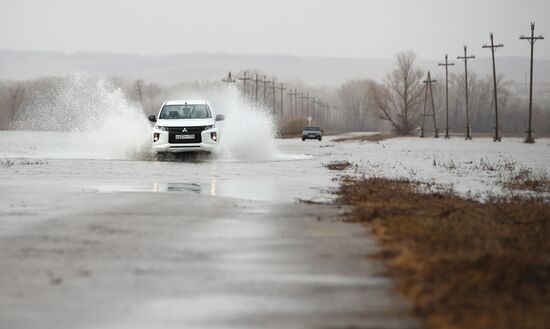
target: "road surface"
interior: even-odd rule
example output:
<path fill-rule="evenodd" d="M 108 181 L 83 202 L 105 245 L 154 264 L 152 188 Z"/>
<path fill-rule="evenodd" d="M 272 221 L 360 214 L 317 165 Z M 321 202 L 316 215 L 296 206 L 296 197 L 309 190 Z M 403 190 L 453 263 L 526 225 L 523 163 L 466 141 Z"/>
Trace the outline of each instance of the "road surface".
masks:
<path fill-rule="evenodd" d="M 330 191 L 336 188 L 335 175 L 322 166 L 345 153 L 334 154 L 335 143 L 293 140 L 278 140 L 280 151 L 290 157 L 261 161 L 229 161 L 214 159 L 180 162 L 162 162 L 147 160 L 92 159 L 45 148 L 51 137 L 28 132 L 21 147 L 14 147 L 12 140 L 21 140 L 16 133 L 4 133 L 0 149 L 5 155 L 0 172 L 0 328 L 329 328 L 416 328 L 418 324 L 406 314 L 407 306 L 396 293 L 384 267 L 368 256 L 379 249 L 364 226 L 342 222 L 343 213 L 349 209 L 334 205 L 300 202 L 299 199 L 322 201 L 331 199 Z"/>

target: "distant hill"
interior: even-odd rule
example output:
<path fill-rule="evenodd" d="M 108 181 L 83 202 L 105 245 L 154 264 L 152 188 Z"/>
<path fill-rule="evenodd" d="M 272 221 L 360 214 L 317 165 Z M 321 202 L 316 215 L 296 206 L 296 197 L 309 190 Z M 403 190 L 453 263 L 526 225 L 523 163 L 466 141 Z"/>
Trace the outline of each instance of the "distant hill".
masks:
<path fill-rule="evenodd" d="M 253 55 L 214 53 L 194 53 L 154 56 L 144 56 L 128 54 L 96 53 L 81 53 L 67 54 L 58 52 L 17 51 L 0 50 L 0 79 L 20 80 L 53 75 L 62 76 L 78 71 L 102 74 L 109 76 L 121 76 L 131 79 L 139 78 L 164 84 L 171 84 L 183 81 L 219 80 L 230 71 L 238 71 L 242 69 L 255 69 L 275 75 L 281 80 L 293 80 L 298 79 L 314 85 L 337 86 L 348 79 L 359 78 L 381 79 L 394 68 L 395 62 L 391 59 L 341 58 L 305 57 L 282 55 Z M 529 68 L 529 59 L 521 57 L 497 57 L 497 70 L 509 79 L 524 84 Z M 535 81 L 539 83 L 550 82 L 550 60 L 535 60 Z M 472 70 L 482 74 L 492 72 L 490 58 L 483 57 L 469 62 Z M 442 68 L 437 66 L 437 61 L 418 61 L 419 66 L 439 74 L 443 72 Z M 462 72 L 463 68 L 462 63 L 455 60 L 457 64 L 451 71 Z"/>

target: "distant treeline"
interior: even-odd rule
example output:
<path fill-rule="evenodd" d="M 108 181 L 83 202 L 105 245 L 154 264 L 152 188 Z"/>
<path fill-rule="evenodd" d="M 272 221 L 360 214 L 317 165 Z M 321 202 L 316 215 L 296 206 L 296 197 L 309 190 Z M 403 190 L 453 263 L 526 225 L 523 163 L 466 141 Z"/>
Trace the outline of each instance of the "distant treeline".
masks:
<path fill-rule="evenodd" d="M 363 79 L 350 80 L 338 88 L 309 86 L 299 81 L 276 82 L 276 87 L 284 87 L 281 105 L 281 90 L 254 80 L 246 80 L 246 94 L 243 80 L 236 79 L 246 72 L 248 78 L 269 77 L 270 82 L 277 80 L 269 74 L 250 69 L 235 72 L 235 81 L 232 85 L 239 89 L 244 97 L 274 112 L 283 122 L 301 117 L 313 116 L 313 122 L 335 131 L 386 131 L 393 130 L 403 135 L 416 134 L 421 123 L 425 92 L 423 81 L 426 77 L 426 72 L 421 71 L 415 66 L 416 56 L 411 50 L 398 54 L 395 71 L 388 72 L 387 78 L 382 81 Z M 0 81 L 0 129 L 25 129 L 18 123 L 29 107 L 35 107 L 45 103 L 55 103 L 67 78 L 46 77 L 27 81 Z M 128 101 L 143 109 L 144 114 L 155 114 L 164 100 L 180 96 L 183 90 L 194 90 L 203 88 L 224 88 L 227 84 L 220 81 L 186 82 L 169 86 L 165 86 L 141 80 L 129 81 L 123 78 L 114 77 L 106 80 L 120 91 Z M 474 133 L 491 133 L 495 127 L 492 76 L 488 75 L 481 76 L 472 71 L 468 77 L 469 89 L 470 124 Z M 504 77 L 498 76 L 498 85 L 500 126 L 502 134 L 522 134 L 527 127 L 528 101 L 524 95 L 518 95 Z M 451 133 L 463 133 L 466 125 L 465 118 L 464 74 L 457 67 L 449 76 L 449 124 Z M 536 134 L 550 135 L 550 98 L 538 97 L 534 107 L 533 126 Z M 439 132 L 445 129 L 445 77 L 442 71 L 431 75 L 438 81 L 432 85 Z M 426 126 L 429 133 L 433 125 L 431 121 Z M 61 122 L 58 129 L 64 129 Z M 299 95 L 289 96 L 294 92 Z"/>

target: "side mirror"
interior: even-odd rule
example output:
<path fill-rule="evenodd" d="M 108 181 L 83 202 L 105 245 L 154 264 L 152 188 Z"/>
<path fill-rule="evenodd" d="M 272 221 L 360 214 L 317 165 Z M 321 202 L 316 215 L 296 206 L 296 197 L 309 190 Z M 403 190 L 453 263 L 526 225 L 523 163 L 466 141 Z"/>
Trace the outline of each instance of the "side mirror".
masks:
<path fill-rule="evenodd" d="M 148 118 L 149 121 L 152 122 L 157 122 L 156 116 L 154 115 L 149 115 Z"/>
<path fill-rule="evenodd" d="M 218 114 L 217 116 L 216 114 L 215 121 L 223 121 L 225 118 L 226 117 L 222 114 Z"/>
<path fill-rule="evenodd" d="M 325 134 L 324 133 L 324 129 L 321 129 L 321 133 Z"/>

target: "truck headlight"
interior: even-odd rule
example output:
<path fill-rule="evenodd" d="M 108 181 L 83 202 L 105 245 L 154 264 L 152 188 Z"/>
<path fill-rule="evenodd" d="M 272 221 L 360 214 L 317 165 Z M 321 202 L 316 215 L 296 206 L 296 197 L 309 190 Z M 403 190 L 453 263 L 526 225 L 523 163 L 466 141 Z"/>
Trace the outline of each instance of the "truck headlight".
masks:
<path fill-rule="evenodd" d="M 154 126 L 154 130 L 155 129 L 163 131 L 167 131 L 167 128 L 164 126 Z"/>
<path fill-rule="evenodd" d="M 207 125 L 209 126 L 205 126 L 205 130 L 207 130 L 212 129 L 216 127 L 215 125 Z"/>

